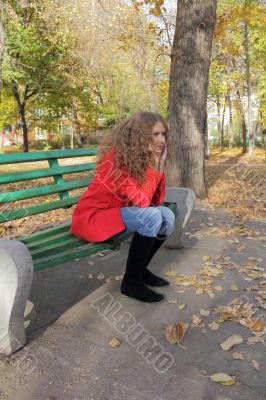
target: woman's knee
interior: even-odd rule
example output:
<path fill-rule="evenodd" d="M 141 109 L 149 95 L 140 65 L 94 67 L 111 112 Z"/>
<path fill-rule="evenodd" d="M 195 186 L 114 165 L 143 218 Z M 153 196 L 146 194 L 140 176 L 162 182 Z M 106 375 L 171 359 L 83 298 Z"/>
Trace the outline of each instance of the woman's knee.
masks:
<path fill-rule="evenodd" d="M 161 212 L 157 209 L 153 207 L 149 207 L 143 210 L 143 211 L 138 217 L 141 221 L 142 229 L 143 229 L 147 232 L 151 232 L 152 235 L 156 235 L 159 231 L 162 224 L 162 216 Z"/>
<path fill-rule="evenodd" d="M 175 220 L 176 218 L 174 213 L 167 207 L 162 206 L 161 205 L 160 210 L 162 217 L 162 225 L 160 231 L 161 234 L 169 235 L 173 232 L 175 224 Z"/>

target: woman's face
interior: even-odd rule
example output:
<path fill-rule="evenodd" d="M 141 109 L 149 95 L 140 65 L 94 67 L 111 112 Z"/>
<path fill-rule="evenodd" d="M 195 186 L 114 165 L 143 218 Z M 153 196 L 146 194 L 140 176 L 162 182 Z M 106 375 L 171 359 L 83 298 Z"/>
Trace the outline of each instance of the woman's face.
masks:
<path fill-rule="evenodd" d="M 156 122 L 152 130 L 151 144 L 152 150 L 156 155 L 160 156 L 162 153 L 166 141 L 165 136 L 165 130 L 164 126 L 160 121 Z"/>

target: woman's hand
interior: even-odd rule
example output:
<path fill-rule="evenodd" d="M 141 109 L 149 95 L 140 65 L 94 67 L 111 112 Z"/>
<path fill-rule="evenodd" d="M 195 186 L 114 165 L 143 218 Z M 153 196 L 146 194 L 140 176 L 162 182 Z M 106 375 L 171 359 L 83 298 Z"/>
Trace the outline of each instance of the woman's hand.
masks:
<path fill-rule="evenodd" d="M 155 156 L 155 161 L 156 169 L 161 172 L 163 172 L 165 164 L 165 163 L 167 156 L 167 144 L 165 143 L 164 147 L 160 156 L 159 157 L 156 153 Z"/>

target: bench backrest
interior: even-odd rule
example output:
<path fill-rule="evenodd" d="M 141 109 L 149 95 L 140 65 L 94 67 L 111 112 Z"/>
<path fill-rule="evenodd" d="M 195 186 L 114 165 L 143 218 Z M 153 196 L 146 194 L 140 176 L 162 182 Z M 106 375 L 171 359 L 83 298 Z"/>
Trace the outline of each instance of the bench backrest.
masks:
<path fill-rule="evenodd" d="M 97 154 L 97 148 L 88 148 L 86 149 L 62 150 L 27 153 L 20 153 L 0 155 L 0 223 L 22 218 L 32 215 L 39 214 L 56 209 L 68 207 L 77 203 L 80 197 L 75 195 L 71 196 L 69 192 L 75 189 L 87 187 L 92 179 L 92 175 L 85 178 L 78 179 L 78 174 L 95 170 L 97 164 L 93 162 L 89 162 L 63 166 L 59 165 L 58 160 L 62 159 L 93 156 Z M 48 177 L 52 177 L 55 183 L 37 187 L 32 186 L 26 189 L 11 191 L 10 192 L 1 190 L 2 185 L 6 185 L 18 182 L 29 181 Z M 48 168 L 40 169 L 34 169 L 26 171 L 20 171 L 8 173 L 3 173 L 2 165 L 24 163 L 32 163 L 38 161 L 48 161 Z M 12 203 L 22 200 L 50 195 L 52 194 L 58 194 L 58 200 L 47 202 L 40 201 L 40 204 L 30 206 L 25 208 L 17 207 Z M 77 174 L 77 179 L 69 181 L 64 180 L 64 175 L 73 174 Z"/>

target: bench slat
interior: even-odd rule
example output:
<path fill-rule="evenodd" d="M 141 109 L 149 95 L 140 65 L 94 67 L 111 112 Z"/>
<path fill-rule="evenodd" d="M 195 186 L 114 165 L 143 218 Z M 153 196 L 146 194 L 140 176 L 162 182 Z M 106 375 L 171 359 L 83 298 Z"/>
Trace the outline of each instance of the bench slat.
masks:
<path fill-rule="evenodd" d="M 51 202 L 52 203 L 46 203 L 26 208 L 23 208 L 15 210 L 0 213 L 0 223 L 2 223 L 17 219 L 26 217 L 32 215 L 38 214 L 60 208 L 64 208 L 64 207 L 73 205 L 77 203 L 80 197 L 81 196 L 75 196 L 68 198 Z"/>
<path fill-rule="evenodd" d="M 68 231 L 57 234 L 54 234 L 43 239 L 34 241 L 34 242 L 27 244 L 27 246 L 31 253 L 34 250 L 46 247 L 54 243 L 59 243 L 67 240 L 68 239 L 73 237 L 74 236 L 68 229 Z"/>
<path fill-rule="evenodd" d="M 98 150 L 95 148 L 85 149 L 63 150 L 45 151 L 41 152 L 23 153 L 5 154 L 0 156 L 0 165 L 10 164 L 15 163 L 29 162 L 38 161 L 48 160 L 54 158 L 60 159 L 67 158 L 72 158 L 79 157 L 96 155 Z"/>
<path fill-rule="evenodd" d="M 20 242 L 21 241 L 28 246 L 29 244 L 37 242 L 48 237 L 48 238 L 61 233 L 62 232 L 68 232 L 70 227 L 70 222 L 67 222 L 67 223 L 56 226 L 51 228 L 47 228 L 43 230 L 38 231 L 29 236 L 24 237 L 20 238 Z"/>
<path fill-rule="evenodd" d="M 80 165 L 62 166 L 37 170 L 21 172 L 17 172 L 5 174 L 0 175 L 0 184 L 5 184 L 28 180 L 38 179 L 55 176 L 60 175 L 83 172 L 92 171 L 96 169 L 96 163 L 85 163 Z"/>
<path fill-rule="evenodd" d="M 76 259 L 94 254 L 101 251 L 109 249 L 114 250 L 120 247 L 121 242 L 127 239 L 125 237 L 122 239 L 118 239 L 111 241 L 99 243 L 88 243 L 88 244 L 76 249 L 70 249 L 62 253 L 62 254 L 45 257 L 41 259 L 34 263 L 34 271 L 37 271 L 48 268 L 71 261 Z M 129 233 L 128 237 L 132 236 Z"/>
<path fill-rule="evenodd" d="M 82 246 L 82 245 L 86 245 L 88 242 L 77 237 L 73 235 L 69 238 L 57 243 L 51 242 L 45 247 L 33 250 L 32 249 L 30 250 L 33 260 L 34 260 L 62 253 L 66 250 L 71 249 Z"/>
<path fill-rule="evenodd" d="M 40 196 L 49 195 L 79 188 L 86 187 L 90 184 L 92 178 L 87 178 L 82 180 L 76 181 L 72 181 L 63 183 L 59 183 L 51 185 L 42 186 L 37 188 L 30 189 L 26 189 L 18 191 L 0 194 L 0 204 L 13 202 L 16 201 L 21 200 L 38 197 Z"/>

